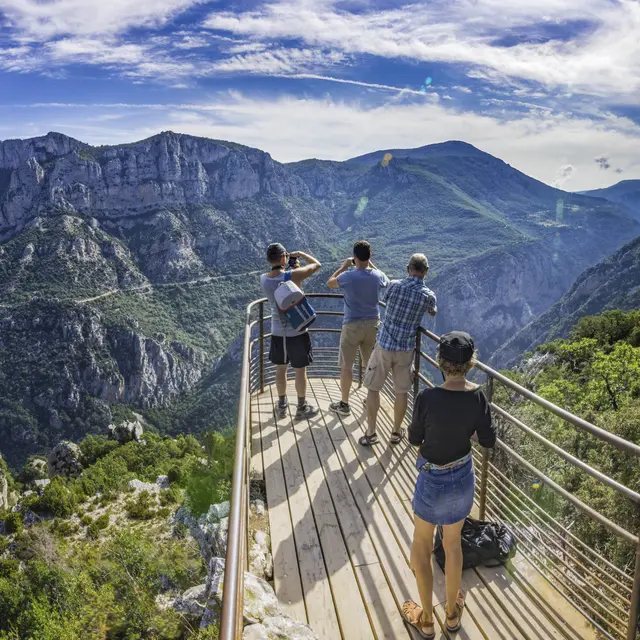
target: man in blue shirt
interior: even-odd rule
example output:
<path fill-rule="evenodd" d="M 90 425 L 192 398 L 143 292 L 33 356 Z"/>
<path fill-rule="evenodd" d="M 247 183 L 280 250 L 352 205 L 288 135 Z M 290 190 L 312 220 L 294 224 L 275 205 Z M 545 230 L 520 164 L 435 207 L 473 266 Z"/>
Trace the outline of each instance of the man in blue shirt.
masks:
<path fill-rule="evenodd" d="M 392 372 L 395 393 L 394 414 L 394 430 L 391 436 L 390 444 L 398 444 L 402 439 L 405 431 L 402 425 L 413 380 L 413 363 L 416 334 L 426 312 L 435 317 L 437 310 L 436 295 L 423 283 L 429 268 L 427 257 L 422 254 L 413 254 L 410 259 L 407 268 L 408 276 L 402 280 L 391 282 L 383 299 L 386 304 L 385 316 L 378 335 L 377 343 L 369 360 L 363 383 L 368 390 L 367 403 L 368 428 L 366 433 L 359 441 L 361 445 L 368 446 L 377 442 L 376 425 L 380 402 L 380 393 L 390 372 Z"/>
<path fill-rule="evenodd" d="M 339 359 L 342 400 L 329 405 L 332 411 L 342 415 L 350 415 L 349 397 L 353 375 L 353 367 L 358 349 L 360 349 L 361 361 L 365 367 L 375 346 L 379 320 L 379 291 L 389 285 L 389 280 L 384 273 L 374 267 L 371 261 L 371 245 L 365 241 L 359 241 L 354 244 L 353 258 L 348 258 L 343 264 L 328 280 L 328 287 L 332 289 L 342 289 L 344 293 L 344 321 L 341 333 Z"/>

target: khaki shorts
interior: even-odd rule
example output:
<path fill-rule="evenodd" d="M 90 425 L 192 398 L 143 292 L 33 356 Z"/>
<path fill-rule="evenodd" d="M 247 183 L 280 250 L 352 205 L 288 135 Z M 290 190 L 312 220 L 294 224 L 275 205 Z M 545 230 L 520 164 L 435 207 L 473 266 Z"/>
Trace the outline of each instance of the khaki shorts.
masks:
<path fill-rule="evenodd" d="M 410 393 L 413 383 L 413 369 L 414 351 L 387 351 L 376 344 L 368 364 L 363 381 L 364 387 L 372 391 L 381 391 L 390 371 L 392 374 L 395 393 Z"/>
<path fill-rule="evenodd" d="M 339 355 L 339 367 L 348 369 L 352 368 L 355 361 L 358 349 L 360 349 L 363 368 L 366 367 L 376 342 L 379 320 L 375 319 L 366 319 L 351 322 L 344 324 L 341 331 Z"/>

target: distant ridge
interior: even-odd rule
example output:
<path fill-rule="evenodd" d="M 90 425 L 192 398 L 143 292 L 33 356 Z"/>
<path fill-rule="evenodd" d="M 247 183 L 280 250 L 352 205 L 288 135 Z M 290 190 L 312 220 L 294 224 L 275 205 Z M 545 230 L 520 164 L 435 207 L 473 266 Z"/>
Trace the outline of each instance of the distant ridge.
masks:
<path fill-rule="evenodd" d="M 593 197 L 600 197 L 616 203 L 624 205 L 634 213 L 636 218 L 640 221 L 640 180 L 624 180 L 609 187 L 600 189 L 579 192 L 582 194 Z"/>

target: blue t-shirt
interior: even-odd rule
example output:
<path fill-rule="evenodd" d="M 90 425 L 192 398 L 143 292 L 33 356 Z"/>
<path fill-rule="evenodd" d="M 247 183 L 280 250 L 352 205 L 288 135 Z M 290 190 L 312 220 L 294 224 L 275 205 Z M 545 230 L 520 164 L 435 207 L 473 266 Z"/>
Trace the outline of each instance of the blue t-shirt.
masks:
<path fill-rule="evenodd" d="M 344 323 L 354 322 L 358 320 L 373 319 L 379 319 L 379 291 L 388 285 L 389 281 L 385 274 L 377 269 L 363 269 L 353 268 L 339 275 L 337 279 L 339 286 L 344 292 Z"/>

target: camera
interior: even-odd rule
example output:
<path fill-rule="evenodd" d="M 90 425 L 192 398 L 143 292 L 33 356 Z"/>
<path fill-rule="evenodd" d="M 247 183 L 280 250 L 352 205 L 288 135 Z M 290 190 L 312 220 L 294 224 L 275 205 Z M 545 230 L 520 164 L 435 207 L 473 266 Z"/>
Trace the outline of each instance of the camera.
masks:
<path fill-rule="evenodd" d="M 290 268 L 295 268 L 298 261 L 298 258 L 296 257 L 290 257 L 289 260 L 288 264 Z"/>

